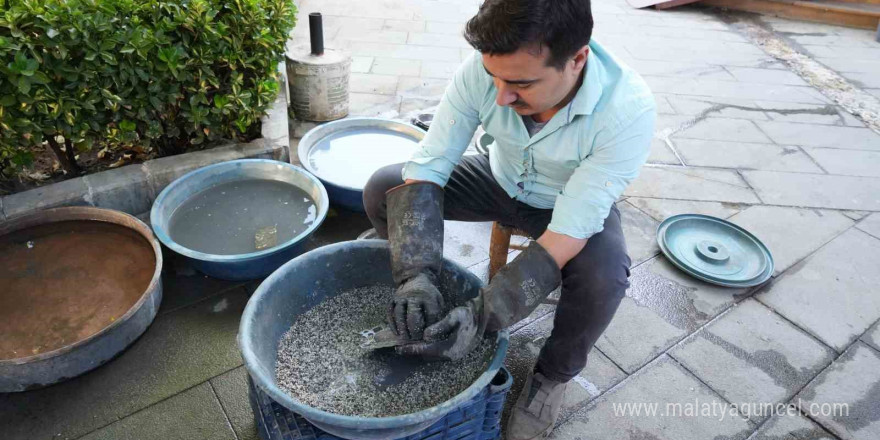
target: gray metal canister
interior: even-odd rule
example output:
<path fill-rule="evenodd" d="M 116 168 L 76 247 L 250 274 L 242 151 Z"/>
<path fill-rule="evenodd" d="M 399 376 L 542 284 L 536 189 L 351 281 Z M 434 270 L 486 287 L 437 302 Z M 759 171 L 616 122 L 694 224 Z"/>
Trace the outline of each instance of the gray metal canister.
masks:
<path fill-rule="evenodd" d="M 291 99 L 291 106 L 296 117 L 301 120 L 323 122 L 344 118 L 349 112 L 349 84 L 351 60 L 350 55 L 344 51 L 324 49 L 320 14 L 310 14 L 311 43 L 288 47 L 286 55 L 287 73 Z"/>

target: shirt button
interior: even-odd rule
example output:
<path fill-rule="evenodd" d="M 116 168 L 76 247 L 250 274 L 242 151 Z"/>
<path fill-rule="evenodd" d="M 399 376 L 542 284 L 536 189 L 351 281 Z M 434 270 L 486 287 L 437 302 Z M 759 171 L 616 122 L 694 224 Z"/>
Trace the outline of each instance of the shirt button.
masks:
<path fill-rule="evenodd" d="M 605 184 L 606 187 L 610 187 L 612 186 L 612 182 L 610 181 L 606 181 Z"/>
<path fill-rule="evenodd" d="M 450 119 L 449 122 L 450 125 L 454 125 L 455 124 L 455 120 L 454 119 Z"/>

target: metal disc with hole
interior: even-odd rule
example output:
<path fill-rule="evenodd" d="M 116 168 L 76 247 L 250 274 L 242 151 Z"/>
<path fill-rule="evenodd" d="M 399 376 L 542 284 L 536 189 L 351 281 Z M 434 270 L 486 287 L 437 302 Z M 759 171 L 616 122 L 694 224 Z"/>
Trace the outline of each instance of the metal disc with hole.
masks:
<path fill-rule="evenodd" d="M 758 285 L 767 281 L 773 273 L 774 267 L 772 256 L 766 246 L 756 237 L 744 229 L 725 220 L 709 216 L 696 214 L 683 214 L 667 218 L 658 227 L 657 239 L 662 252 L 673 264 L 686 273 L 698 279 L 714 284 L 730 287 L 748 287 Z"/>

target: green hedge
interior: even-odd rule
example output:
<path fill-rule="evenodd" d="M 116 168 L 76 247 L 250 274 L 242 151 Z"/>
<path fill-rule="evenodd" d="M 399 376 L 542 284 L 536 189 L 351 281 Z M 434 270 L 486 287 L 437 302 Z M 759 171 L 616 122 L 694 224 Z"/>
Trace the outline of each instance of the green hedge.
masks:
<path fill-rule="evenodd" d="M 32 149 L 46 142 L 59 156 L 64 145 L 71 156 L 58 158 L 66 167 L 74 151 L 83 151 L 96 146 L 157 151 L 161 155 L 177 153 L 217 138 L 247 139 L 258 135 L 259 119 L 280 91 L 276 64 L 283 59 L 284 46 L 295 23 L 295 7 L 291 0 L 0 0 L 0 168 L 7 176 L 33 159 Z"/>

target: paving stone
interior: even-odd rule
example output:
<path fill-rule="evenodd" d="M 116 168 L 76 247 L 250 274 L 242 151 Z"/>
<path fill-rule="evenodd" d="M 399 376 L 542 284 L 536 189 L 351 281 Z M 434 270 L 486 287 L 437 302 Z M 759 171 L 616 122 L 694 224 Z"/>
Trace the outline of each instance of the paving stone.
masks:
<path fill-rule="evenodd" d="M 401 101 L 401 97 L 397 95 L 383 95 L 364 93 L 350 93 L 349 98 L 349 110 L 351 116 L 377 117 L 394 118 L 398 117 L 398 109 Z"/>
<path fill-rule="evenodd" d="M 819 61 L 823 64 L 835 71 L 840 72 L 874 73 L 880 71 L 880 61 L 864 59 L 838 58 L 820 58 Z"/>
<path fill-rule="evenodd" d="M 660 251 L 659 247 L 656 240 L 656 233 L 658 222 L 625 201 L 617 204 L 617 206 L 621 214 L 621 220 L 623 232 L 626 240 L 627 250 L 634 266 L 657 255 Z"/>
<path fill-rule="evenodd" d="M 741 413 L 758 424 L 772 414 L 763 410 L 760 404 L 774 404 L 787 401 L 836 357 L 836 353 L 755 300 L 747 299 L 671 350 L 670 355 L 680 362 L 691 372 L 728 401 L 740 406 Z"/>
<path fill-rule="evenodd" d="M 466 41 L 461 34 L 433 33 L 410 32 L 407 44 L 422 46 L 459 48 L 470 49 L 471 47 Z"/>
<path fill-rule="evenodd" d="M 668 77 L 648 75 L 642 75 L 654 93 L 702 96 L 717 98 L 745 99 L 750 100 L 767 100 L 800 103 L 825 104 L 827 100 L 813 88 L 805 87 L 778 85 L 766 85 L 759 87 L 752 84 L 730 81 L 713 80 L 683 77 Z"/>
<path fill-rule="evenodd" d="M 350 80 L 350 91 L 354 93 L 364 93 L 375 94 L 392 95 L 396 93 L 398 82 L 398 76 L 390 75 L 364 74 L 352 73 Z"/>
<path fill-rule="evenodd" d="M 861 340 L 865 343 L 871 346 L 876 350 L 880 351 L 880 321 L 878 321 L 871 330 L 868 331 L 862 336 Z"/>
<path fill-rule="evenodd" d="M 426 21 L 416 20 L 404 20 L 386 19 L 383 24 L 382 29 L 387 30 L 409 32 L 425 32 Z"/>
<path fill-rule="evenodd" d="M 81 438 L 81 440 L 113 440 L 125 438 L 143 440 L 158 440 L 225 439 L 236 440 L 236 436 L 229 424 L 218 401 L 209 384 L 204 383 L 193 388 L 100 429 Z"/>
<path fill-rule="evenodd" d="M 701 115 L 709 117 L 718 117 L 744 119 L 759 120 L 768 120 L 767 116 L 759 106 L 752 100 L 706 97 L 697 97 L 670 95 L 668 99 L 678 114 L 691 115 Z"/>
<path fill-rule="evenodd" d="M 456 262 L 466 267 L 472 266 L 489 258 L 489 246 L 492 224 L 491 222 L 474 222 L 444 221 L 444 257 Z"/>
<path fill-rule="evenodd" d="M 4 432 L 4 440 L 56 438 L 75 438 L 99 428 L 190 388 L 242 364 L 236 341 L 240 316 L 247 300 L 247 294 L 240 288 L 211 299 L 158 317 L 139 340 L 117 358 L 105 365 L 82 376 L 48 388 L 22 393 L 0 394 L 0 432 Z"/>
<path fill-rule="evenodd" d="M 880 298 L 877 294 L 877 287 L 880 283 L 880 274 L 876 269 L 876 262 L 880 260 L 880 241 L 856 229 L 850 229 L 820 249 L 810 257 L 794 266 L 774 283 L 755 297 L 838 351 L 842 351 L 880 318 Z"/>
<path fill-rule="evenodd" d="M 692 332 L 732 305 L 738 296 L 744 294 L 747 290 L 726 288 L 710 285 L 686 275 L 661 256 L 651 260 L 635 268 L 630 279 L 631 286 L 611 323 L 597 344 L 598 348 L 630 374 L 664 351 L 683 337 Z"/>
<path fill-rule="evenodd" d="M 880 151 L 845 150 L 841 149 L 819 148 L 810 148 L 806 150 L 808 154 L 814 158 L 828 173 L 840 175 L 874 177 L 880 177 Z"/>
<path fill-rule="evenodd" d="M 428 78 L 452 79 L 460 64 L 459 62 L 424 61 L 421 66 L 420 76 Z"/>
<path fill-rule="evenodd" d="M 839 211 L 853 220 L 857 222 L 871 213 L 868 211 L 848 210 Z"/>
<path fill-rule="evenodd" d="M 83 178 L 74 178 L 68 180 L 9 195 L 3 197 L 3 211 L 8 219 L 38 210 L 64 206 L 89 205 L 88 196 L 88 188 Z"/>
<path fill-rule="evenodd" d="M 724 202 L 753 204 L 761 202 L 750 188 L 735 171 L 724 170 L 647 166 L 642 168 L 639 177 L 633 181 L 624 192 L 626 196 Z"/>
<path fill-rule="evenodd" d="M 445 21 L 428 21 L 426 28 L 427 32 L 433 34 L 438 34 L 461 35 L 464 31 L 464 24 L 460 23 Z"/>
<path fill-rule="evenodd" d="M 375 57 L 357 56 L 352 56 L 352 63 L 350 68 L 352 73 L 369 73 L 374 61 Z"/>
<path fill-rule="evenodd" d="M 352 42 L 371 42 L 382 43 L 403 44 L 407 44 L 407 32 L 384 30 L 375 30 L 365 31 L 360 29 L 343 27 L 339 31 L 331 43 L 341 47 L 345 47 Z"/>
<path fill-rule="evenodd" d="M 504 364 L 510 371 L 514 378 L 514 382 L 505 405 L 505 414 L 508 416 L 536 362 L 541 349 L 544 343 L 550 335 L 553 325 L 553 314 L 549 314 L 514 332 L 511 337 L 510 347 Z M 594 348 L 588 355 L 587 367 L 568 385 L 563 401 L 561 419 L 581 408 L 585 404 L 624 379 L 627 375 L 612 363 L 604 354 Z"/>
<path fill-rule="evenodd" d="M 393 58 L 389 58 L 375 57 L 372 67 L 371 73 L 385 75 L 418 76 L 421 70 L 421 61 L 417 60 L 409 60 Z"/>
<path fill-rule="evenodd" d="M 730 67 L 726 69 L 738 80 L 742 82 L 761 84 L 793 85 L 796 86 L 809 86 L 800 76 L 790 71 L 786 70 L 769 69 L 736 67 Z"/>
<path fill-rule="evenodd" d="M 259 440 L 259 436 L 257 431 L 253 412 L 250 405 L 248 396 L 247 373 L 246 368 L 242 366 L 209 380 L 210 384 L 216 393 L 222 407 L 234 430 L 238 440 Z"/>
<path fill-rule="evenodd" d="M 404 120 L 408 120 L 421 113 L 429 112 L 434 112 L 439 104 L 440 100 L 439 98 L 433 99 L 409 98 L 403 98 L 400 104 L 399 111 L 400 117 Z"/>
<path fill-rule="evenodd" d="M 627 202 L 635 206 L 656 220 L 661 222 L 670 216 L 681 214 L 701 214 L 725 219 L 749 207 L 748 206 L 734 203 L 716 202 L 706 202 L 682 200 L 660 199 L 656 199 L 636 197 L 628 197 Z"/>
<path fill-rule="evenodd" d="M 164 264 L 162 276 L 163 296 L 159 311 L 161 315 L 195 303 L 205 299 L 228 291 L 242 285 L 243 282 L 223 280 L 209 277 L 196 271 L 186 259 L 163 247 L 163 258 Z"/>
<path fill-rule="evenodd" d="M 809 156 L 796 146 L 779 146 L 771 144 L 701 140 L 694 139 L 675 139 L 675 145 L 678 152 L 687 165 L 725 168 L 799 172 L 822 173 L 822 169 L 817 166 Z"/>
<path fill-rule="evenodd" d="M 878 99 L 880 99 L 880 89 L 869 89 L 865 91 L 874 96 Z"/>
<path fill-rule="evenodd" d="M 427 78 L 401 77 L 397 93 L 404 98 L 435 98 L 439 100 L 443 95 L 449 83 L 449 80 Z"/>
<path fill-rule="evenodd" d="M 722 66 L 709 64 L 703 62 L 687 62 L 663 60 L 644 60 L 636 59 L 628 63 L 642 75 L 672 76 L 678 78 L 694 78 L 733 81 L 736 79 Z M 655 93 L 659 90 L 651 88 Z"/>
<path fill-rule="evenodd" d="M 742 175 L 764 203 L 775 205 L 875 211 L 880 210 L 880 179 L 863 177 L 838 176 L 768 171 L 742 171 Z"/>
<path fill-rule="evenodd" d="M 676 112 L 674 108 L 670 104 L 665 95 L 655 95 L 655 101 L 657 105 L 657 114 L 675 114 Z"/>
<path fill-rule="evenodd" d="M 658 137 L 653 137 L 651 143 L 651 150 L 648 158 L 647 163 L 675 165 L 682 165 L 680 161 L 666 143 L 665 141 Z"/>
<path fill-rule="evenodd" d="M 842 75 L 856 86 L 864 89 L 868 92 L 880 97 L 876 93 L 877 89 L 880 89 L 880 78 L 874 73 L 863 73 L 845 72 L 840 74 Z"/>
<path fill-rule="evenodd" d="M 776 143 L 782 145 L 797 145 L 811 147 L 821 147 L 870 150 L 880 150 L 880 136 L 867 128 L 847 127 L 839 127 L 767 121 L 768 122 L 757 122 L 758 126 Z"/>
<path fill-rule="evenodd" d="M 459 48 L 447 47 L 435 47 L 431 50 L 427 50 L 423 47 L 414 45 L 367 42 L 351 42 L 348 48 L 352 55 L 396 58 L 407 59 L 415 59 L 427 61 L 447 61 L 452 62 L 461 60 L 460 55 Z"/>
<path fill-rule="evenodd" d="M 873 214 L 859 223 L 858 223 L 856 227 L 861 230 L 879 239 L 880 239 L 880 214 Z"/>
<path fill-rule="evenodd" d="M 752 121 L 738 119 L 716 118 L 707 118 L 697 122 L 691 126 L 685 127 L 671 136 L 675 139 L 686 138 L 693 139 L 726 141 L 734 138 L 740 142 L 769 143 L 770 139 L 765 136 L 754 124 Z"/>
<path fill-rule="evenodd" d="M 850 440 L 871 440 L 880 438 L 880 353 L 861 343 L 855 343 L 847 351 L 803 390 L 798 396 L 800 409 L 841 439 Z"/>
<path fill-rule="evenodd" d="M 753 206 L 728 219 L 747 230 L 757 237 L 768 247 L 774 260 L 776 274 L 781 273 L 816 250 L 853 225 L 852 220 L 836 211 L 765 206 Z"/>
<path fill-rule="evenodd" d="M 817 440 L 837 440 L 835 437 L 810 420 L 796 413 L 796 407 L 792 406 L 792 412 L 790 415 L 787 409 L 785 415 L 781 415 L 775 416 L 762 425 L 756 433 L 747 440 L 798 440 L 802 439 Z"/>
<path fill-rule="evenodd" d="M 641 439 L 662 440 L 745 439 L 753 429 L 748 421 L 737 416 L 711 414 L 707 412 L 705 416 L 701 416 L 701 410 L 708 408 L 726 408 L 728 403 L 686 371 L 672 359 L 664 355 L 654 363 L 632 376 L 573 416 L 554 431 L 549 438 L 561 440 L 589 439 L 628 440 Z M 652 405 L 656 410 L 656 415 L 626 413 L 626 409 L 640 404 L 643 412 Z M 690 416 L 681 414 L 695 414 Z"/>
<path fill-rule="evenodd" d="M 829 104 L 822 105 L 818 104 L 806 104 L 790 103 L 770 101 L 757 101 L 757 105 L 762 108 L 769 117 L 775 121 L 794 123 L 801 123 L 831 125 L 842 125 L 854 127 L 864 127 L 864 124 L 849 113 L 835 105 Z"/>
<path fill-rule="evenodd" d="M 711 64 L 723 64 L 731 66 L 757 67 L 770 58 L 764 53 L 755 53 L 748 50 L 740 50 L 736 51 L 723 48 L 713 50 L 708 48 L 698 48 L 691 50 L 661 46 L 655 46 L 644 44 L 630 44 L 625 47 L 635 58 L 647 60 L 661 60 L 674 59 L 686 62 L 705 62 Z M 727 45 L 737 44 L 735 43 L 723 43 Z"/>

